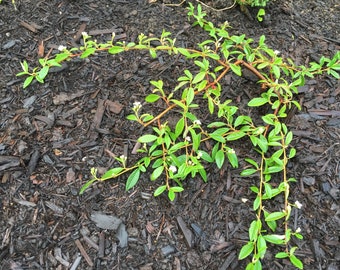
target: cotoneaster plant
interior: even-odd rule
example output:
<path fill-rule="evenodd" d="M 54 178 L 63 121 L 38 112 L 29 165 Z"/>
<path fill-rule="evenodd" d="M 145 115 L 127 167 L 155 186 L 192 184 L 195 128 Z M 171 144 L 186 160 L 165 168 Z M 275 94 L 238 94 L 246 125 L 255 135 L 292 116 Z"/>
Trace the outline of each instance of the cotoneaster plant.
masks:
<path fill-rule="evenodd" d="M 289 195 L 295 179 L 289 176 L 287 164 L 296 154 L 296 149 L 292 146 L 293 134 L 284 122 L 289 110 L 294 107 L 300 109 L 300 105 L 294 98 L 298 87 L 304 85 L 306 77 L 312 78 L 317 74 L 327 73 L 339 79 L 340 61 L 340 51 L 332 58 L 321 57 L 320 61 L 311 63 L 307 66 L 298 66 L 291 60 L 279 56 L 277 52 L 265 45 L 265 36 L 261 36 L 257 42 L 243 35 L 229 35 L 227 22 L 217 28 L 212 22 L 205 20 L 205 14 L 199 4 L 196 8 L 190 3 L 188 15 L 190 19 L 194 19 L 194 25 L 198 25 L 209 34 L 210 38 L 201 42 L 196 48 L 184 48 L 176 46 L 176 40 L 171 38 L 171 33 L 164 30 L 160 37 L 150 37 L 140 34 L 138 42 L 115 42 L 114 36 L 106 43 L 98 43 L 83 32 L 84 45 L 78 48 L 59 47 L 60 52 L 52 57 L 39 60 L 40 66 L 31 70 L 25 60 L 21 65 L 23 69 L 17 76 L 25 75 L 24 88 L 28 87 L 34 80 L 43 83 L 51 68 L 74 58 L 87 58 L 96 53 L 123 54 L 128 51 L 149 51 L 151 58 L 163 52 L 173 55 L 180 55 L 195 66 L 194 70 L 185 69 L 173 89 L 164 89 L 163 80 L 151 81 L 153 90 L 141 101 L 134 101 L 131 115 L 126 116 L 128 120 L 137 122 L 144 127 L 151 127 L 151 132 L 143 135 L 137 140 L 140 145 L 138 152 L 143 156 L 133 165 L 127 166 L 127 157 L 122 155 L 116 158 L 116 166 L 99 176 L 95 168 L 91 169 L 92 178 L 80 189 L 80 194 L 84 193 L 93 183 L 126 176 L 126 190 L 132 189 L 137 183 L 142 173 L 148 173 L 154 187 L 154 197 L 167 192 L 169 200 L 174 200 L 176 193 L 183 192 L 183 181 L 188 178 L 200 178 L 204 181 L 209 181 L 206 170 L 208 165 L 215 164 L 220 170 L 227 160 L 234 169 L 240 165 L 237 155 L 238 150 L 230 146 L 232 142 L 248 139 L 258 154 L 258 159 L 245 158 L 246 165 L 240 174 L 245 177 L 255 175 L 258 180 L 257 184 L 249 187 L 253 194 L 253 201 L 254 219 L 249 225 L 249 239 L 240 250 L 239 260 L 249 258 L 246 270 L 262 269 L 262 261 L 269 245 L 277 245 L 281 250 L 276 254 L 276 258 L 288 258 L 296 268 L 303 269 L 303 264 L 295 255 L 297 247 L 291 245 L 291 237 L 302 239 L 299 228 L 293 230 L 289 224 L 292 208 L 302 208 L 299 202 L 290 202 Z M 221 99 L 221 79 L 230 72 L 242 77 L 245 68 L 257 76 L 261 92 L 247 103 L 249 107 L 266 107 L 268 112 L 254 119 L 247 115 L 241 115 L 231 99 Z M 144 104 L 151 104 L 156 102 L 163 102 L 165 110 L 155 116 L 145 108 Z M 175 126 L 170 126 L 165 117 L 176 110 L 180 116 Z M 203 123 L 196 111 L 202 111 L 213 116 L 214 122 Z M 271 209 L 269 202 L 280 196 L 284 199 L 282 206 Z"/>

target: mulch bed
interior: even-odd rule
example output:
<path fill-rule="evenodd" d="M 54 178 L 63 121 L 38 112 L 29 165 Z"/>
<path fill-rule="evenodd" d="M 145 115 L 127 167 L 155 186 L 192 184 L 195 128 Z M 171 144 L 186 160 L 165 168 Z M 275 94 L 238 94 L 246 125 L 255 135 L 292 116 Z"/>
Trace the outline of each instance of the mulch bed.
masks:
<path fill-rule="evenodd" d="M 143 132 L 139 125 L 126 120 L 134 101 L 142 101 L 150 89 L 149 81 L 162 79 L 169 90 L 175 83 L 176 79 L 190 63 L 165 55 L 152 60 L 147 53 L 132 52 L 116 56 L 100 54 L 83 61 L 71 61 L 48 76 L 44 84 L 35 83 L 26 90 L 22 90 L 22 79 L 15 76 L 20 70 L 20 61 L 27 60 L 31 66 L 37 65 L 37 60 L 55 51 L 59 45 L 79 46 L 81 34 L 84 30 L 100 41 L 109 40 L 113 31 L 119 40 L 136 41 L 139 33 L 159 36 L 163 28 L 171 31 L 180 46 L 193 47 L 207 37 L 199 27 L 192 27 L 187 20 L 185 3 L 181 6 L 168 6 L 161 2 L 88 0 L 35 2 L 24 0 L 17 2 L 17 12 L 8 0 L 0 5 L 0 245 L 0 269 L 177 269 L 244 269 L 248 261 L 237 261 L 238 252 L 248 238 L 248 225 L 254 217 L 251 202 L 242 203 L 242 198 L 253 198 L 248 188 L 258 180 L 239 176 L 240 169 L 235 170 L 227 166 L 220 171 L 213 167 L 209 168 L 209 181 L 205 183 L 198 179 L 188 179 L 185 184 L 185 191 L 171 204 L 166 196 L 152 197 L 155 186 L 145 174 L 132 191 L 125 192 L 125 177 L 96 184 L 79 197 L 79 189 L 90 177 L 90 167 L 97 167 L 100 173 L 115 165 L 112 155 L 128 155 L 131 165 L 136 158 L 131 152 L 137 139 Z M 298 97 L 304 109 L 290 116 L 288 125 L 294 132 L 294 145 L 297 149 L 297 156 L 289 166 L 290 174 L 299 181 L 291 187 L 291 201 L 299 200 L 304 208 L 292 212 L 291 225 L 292 229 L 301 228 L 305 239 L 292 244 L 299 246 L 298 256 L 305 263 L 305 269 L 339 270 L 340 260 L 340 131 L 340 82 L 326 75 L 307 81 Z M 256 22 L 256 10 L 250 10 L 250 17 L 241 12 L 238 7 L 220 12 L 207 9 L 209 19 L 216 25 L 228 20 L 233 34 L 244 34 L 257 40 L 264 33 L 268 44 L 299 64 L 305 64 L 322 56 L 330 57 L 340 49 L 340 7 L 336 0 L 321 1 L 299 0 L 292 3 L 276 1 L 269 4 L 264 23 Z M 242 110 L 255 92 L 252 78 L 227 77 L 224 83 L 225 96 L 233 99 Z M 264 262 L 264 269 L 294 269 L 287 260 L 274 260 L 277 247 L 267 253 Z M 228 5 L 233 1 L 204 1 L 218 9 Z M 237 148 L 240 160 L 250 151 L 246 144 Z M 283 203 L 276 199 L 272 206 Z"/>

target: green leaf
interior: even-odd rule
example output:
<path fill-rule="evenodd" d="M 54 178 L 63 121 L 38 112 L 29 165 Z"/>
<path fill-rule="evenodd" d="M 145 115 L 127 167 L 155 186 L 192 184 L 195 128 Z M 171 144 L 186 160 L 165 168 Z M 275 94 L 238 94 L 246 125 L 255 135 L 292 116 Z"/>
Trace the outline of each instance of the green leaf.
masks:
<path fill-rule="evenodd" d="M 138 120 L 136 116 L 132 114 L 130 116 L 129 114 L 126 118 L 129 120 L 133 121 L 137 121 Z"/>
<path fill-rule="evenodd" d="M 107 171 L 102 175 L 100 179 L 103 180 L 105 180 L 116 177 L 120 172 L 124 170 L 124 168 L 122 167 L 116 167 L 118 168 L 114 168 Z"/>
<path fill-rule="evenodd" d="M 254 270 L 254 265 L 251 261 L 250 263 L 248 263 L 245 270 Z"/>
<path fill-rule="evenodd" d="M 257 14 L 257 20 L 260 22 L 264 21 L 263 20 L 263 18 L 265 14 L 265 10 L 262 8 L 260 8 Z"/>
<path fill-rule="evenodd" d="M 294 157 L 295 157 L 296 153 L 296 149 L 295 148 L 291 148 L 289 154 L 288 158 L 290 159 Z"/>
<path fill-rule="evenodd" d="M 276 258 L 282 259 L 285 258 L 290 257 L 288 256 L 290 255 L 285 252 L 280 252 L 276 254 L 275 257 Z"/>
<path fill-rule="evenodd" d="M 151 48 L 150 47 L 149 52 L 151 57 L 153 58 L 157 58 L 157 54 L 155 49 Z"/>
<path fill-rule="evenodd" d="M 260 206 L 261 202 L 261 198 L 258 194 L 257 196 L 253 203 L 253 210 L 256 211 Z"/>
<path fill-rule="evenodd" d="M 215 60 L 219 60 L 220 58 L 221 57 L 217 54 L 213 53 L 209 53 L 208 55 L 207 53 L 207 56 Z"/>
<path fill-rule="evenodd" d="M 28 71 L 28 65 L 26 60 L 24 60 L 24 61 L 20 63 L 23 70 L 27 73 Z"/>
<path fill-rule="evenodd" d="M 163 186 L 160 186 L 155 190 L 153 195 L 155 196 L 155 197 L 160 195 L 166 190 L 167 186 L 165 185 L 161 185 Z"/>
<path fill-rule="evenodd" d="M 134 170 L 130 175 L 127 180 L 126 185 L 126 191 L 127 191 L 134 187 L 137 183 L 139 179 L 140 175 L 140 169 L 138 168 Z"/>
<path fill-rule="evenodd" d="M 255 193 L 259 193 L 259 191 L 258 187 L 254 186 L 252 186 L 251 185 L 250 190 Z"/>
<path fill-rule="evenodd" d="M 86 189 L 90 187 L 96 180 L 97 182 L 97 179 L 92 179 L 90 180 L 84 184 L 81 188 L 79 192 L 79 195 L 82 195 Z"/>
<path fill-rule="evenodd" d="M 200 169 L 198 171 L 204 182 L 207 182 L 207 176 L 206 172 L 204 168 Z"/>
<path fill-rule="evenodd" d="M 147 143 L 152 142 L 156 140 L 157 140 L 158 137 L 154 135 L 149 134 L 141 136 L 138 140 L 140 143 Z"/>
<path fill-rule="evenodd" d="M 157 179 L 161 175 L 164 170 L 164 168 L 165 167 L 161 166 L 157 168 L 152 172 L 152 173 L 150 177 L 151 181 L 153 181 Z"/>
<path fill-rule="evenodd" d="M 190 58 L 191 54 L 190 53 L 187 49 L 183 48 L 177 48 L 179 53 L 180 53 L 184 56 L 188 58 Z"/>
<path fill-rule="evenodd" d="M 186 103 L 188 107 L 192 102 L 194 98 L 195 94 L 194 95 L 194 90 L 191 86 L 188 90 L 186 97 Z"/>
<path fill-rule="evenodd" d="M 185 189 L 179 186 L 174 186 L 176 187 L 171 187 L 170 190 L 176 193 L 177 193 L 181 192 Z"/>
<path fill-rule="evenodd" d="M 178 106 L 185 110 L 187 109 L 187 106 L 178 100 L 174 99 L 171 99 L 171 103 L 172 102 Z"/>
<path fill-rule="evenodd" d="M 212 98 L 208 98 L 208 107 L 210 114 L 213 114 L 215 106 L 213 101 Z"/>
<path fill-rule="evenodd" d="M 198 73 L 194 78 L 192 82 L 194 84 L 196 84 L 200 82 L 205 78 L 206 74 L 207 73 L 203 71 L 203 72 Z"/>
<path fill-rule="evenodd" d="M 280 78 L 280 68 L 278 66 L 274 65 L 272 65 L 272 71 L 274 75 L 277 79 Z"/>
<path fill-rule="evenodd" d="M 265 218 L 265 221 L 275 221 L 282 218 L 286 216 L 286 213 L 282 212 L 274 212 L 270 214 Z"/>
<path fill-rule="evenodd" d="M 238 65 L 237 65 L 230 63 L 229 65 L 231 69 L 236 75 L 241 76 L 242 76 L 242 74 L 241 67 Z"/>
<path fill-rule="evenodd" d="M 154 117 L 152 115 L 148 114 L 144 114 L 140 116 L 140 119 L 145 123 L 153 119 Z"/>
<path fill-rule="evenodd" d="M 24 82 L 23 87 L 24 89 L 29 86 L 34 78 L 34 76 L 30 76 L 26 78 Z"/>
<path fill-rule="evenodd" d="M 224 151 L 220 149 L 221 150 L 218 150 L 215 157 L 215 161 L 217 165 L 218 168 L 221 169 L 223 165 L 225 159 L 225 155 Z"/>
<path fill-rule="evenodd" d="M 244 259 L 250 255 L 254 249 L 254 244 L 253 242 L 249 242 L 241 248 L 238 258 L 240 260 Z"/>
<path fill-rule="evenodd" d="M 245 158 L 245 161 L 252 165 L 256 168 L 257 168 L 258 170 L 259 166 L 256 162 L 256 161 L 253 160 L 248 158 Z"/>
<path fill-rule="evenodd" d="M 249 227 L 249 239 L 251 242 L 255 242 L 256 241 L 259 234 L 261 230 L 261 221 L 259 220 L 255 220 L 253 221 L 252 221 Z"/>
<path fill-rule="evenodd" d="M 224 122 L 213 122 L 211 123 L 206 127 L 211 128 L 216 128 L 228 125 Z"/>
<path fill-rule="evenodd" d="M 203 155 L 201 155 L 201 159 L 202 159 L 208 162 L 213 162 L 213 160 L 211 156 L 206 152 L 202 150 L 198 151 Z"/>
<path fill-rule="evenodd" d="M 113 46 L 107 51 L 111 54 L 116 54 L 120 53 L 124 51 L 124 48 L 119 46 Z"/>
<path fill-rule="evenodd" d="M 48 66 L 44 66 L 39 72 L 38 75 L 42 80 L 47 76 L 49 69 L 49 67 Z"/>
<path fill-rule="evenodd" d="M 245 132 L 241 131 L 236 131 L 232 133 L 228 135 L 227 135 L 226 139 L 229 141 L 232 141 L 237 140 L 245 136 L 246 134 Z"/>
<path fill-rule="evenodd" d="M 213 134 L 209 134 L 212 139 L 218 142 L 226 143 L 225 142 L 225 138 L 222 136 L 217 134 L 211 133 Z"/>
<path fill-rule="evenodd" d="M 176 124 L 175 131 L 175 136 L 178 137 L 181 133 L 182 135 L 183 129 L 184 131 L 184 126 L 185 122 L 183 117 L 181 118 L 180 118 Z"/>
<path fill-rule="evenodd" d="M 261 235 L 259 235 L 257 241 L 257 249 L 258 255 L 262 260 L 265 254 L 267 249 L 267 245 L 265 240 L 263 236 Z"/>
<path fill-rule="evenodd" d="M 174 201 L 175 197 L 176 196 L 174 191 L 170 189 L 168 192 L 168 198 L 171 200 L 169 201 Z"/>
<path fill-rule="evenodd" d="M 81 54 L 80 58 L 86 58 L 91 55 L 95 53 L 96 49 L 97 48 L 88 48 Z"/>
<path fill-rule="evenodd" d="M 272 189 L 270 184 L 266 183 L 264 183 L 265 191 L 266 196 L 270 199 L 271 199 L 273 195 L 272 193 Z"/>
<path fill-rule="evenodd" d="M 273 235 L 265 235 L 263 236 L 266 241 L 274 244 L 281 245 L 279 244 L 284 244 L 284 238 L 286 238 L 282 235 L 277 235 L 271 234 Z"/>
<path fill-rule="evenodd" d="M 291 142 L 293 138 L 293 134 L 292 131 L 289 131 L 286 136 L 286 138 L 285 143 L 287 147 Z"/>
<path fill-rule="evenodd" d="M 298 259 L 295 255 L 291 255 L 290 257 L 289 255 L 289 258 L 292 264 L 299 269 L 303 269 L 303 265 L 302 261 Z"/>
<path fill-rule="evenodd" d="M 283 167 L 277 166 L 272 166 L 270 167 L 266 170 L 265 171 L 266 174 L 271 174 L 279 172 L 283 170 Z"/>
<path fill-rule="evenodd" d="M 195 130 L 193 129 L 191 129 L 189 130 L 192 138 L 193 150 L 196 152 L 198 150 L 201 140 L 201 134 L 196 134 Z"/>
<path fill-rule="evenodd" d="M 253 107 L 258 107 L 263 105 L 267 103 L 268 101 L 268 99 L 260 97 L 256 98 L 254 98 L 248 102 L 248 106 Z"/>
<path fill-rule="evenodd" d="M 230 149 L 232 150 L 228 150 L 227 153 L 227 157 L 229 161 L 233 168 L 237 168 L 238 166 L 238 159 L 236 153 L 235 154 L 234 150 Z"/>
<path fill-rule="evenodd" d="M 253 174 L 257 172 L 257 169 L 246 169 L 242 171 L 240 175 L 243 176 L 248 176 Z"/>
<path fill-rule="evenodd" d="M 153 94 L 148 94 L 150 95 L 146 96 L 145 101 L 151 103 L 156 102 L 160 97 L 159 95 Z"/>

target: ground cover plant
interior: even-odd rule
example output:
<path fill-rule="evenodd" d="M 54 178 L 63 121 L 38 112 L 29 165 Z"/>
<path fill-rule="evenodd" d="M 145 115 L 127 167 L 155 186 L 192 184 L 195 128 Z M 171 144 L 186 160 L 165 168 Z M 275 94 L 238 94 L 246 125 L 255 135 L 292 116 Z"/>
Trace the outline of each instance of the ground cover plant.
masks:
<path fill-rule="evenodd" d="M 171 91 L 164 89 L 162 81 L 151 81 L 154 90 L 145 98 L 145 102 L 136 102 L 133 107 L 133 113 L 128 116 L 129 120 L 136 121 L 145 127 L 152 126 L 152 133 L 146 134 L 139 138 L 140 147 L 139 152 L 145 155 L 134 166 L 126 167 L 126 156 L 115 157 L 120 165 L 108 171 L 100 177 L 92 170 L 93 179 L 84 186 L 81 192 L 96 181 L 103 181 L 130 172 L 126 185 L 127 190 L 135 186 L 142 172 L 151 172 L 151 181 L 164 178 L 164 182 L 155 189 L 154 196 L 166 192 L 172 201 L 177 193 L 183 191 L 182 181 L 188 177 L 200 177 L 207 182 L 206 164 L 213 163 L 221 169 L 227 159 L 233 167 L 238 167 L 237 149 L 230 148 L 230 142 L 248 138 L 259 154 L 260 160 L 246 159 L 249 165 L 240 173 L 244 176 L 255 174 L 259 177 L 258 185 L 250 187 L 254 194 L 253 210 L 257 212 L 249 227 L 249 241 L 240 251 L 239 258 L 243 259 L 252 255 L 252 260 L 246 269 L 261 269 L 261 260 L 265 255 L 268 243 L 284 246 L 283 251 L 277 254 L 278 259 L 288 257 L 296 267 L 302 268 L 302 263 L 294 254 L 296 247 L 290 247 L 290 237 L 302 238 L 298 231 L 291 231 L 288 222 L 292 206 L 301 207 L 298 202 L 289 202 L 289 188 L 294 179 L 288 177 L 287 162 L 294 157 L 296 151 L 291 145 L 292 133 L 283 122 L 289 109 L 300 104 L 293 99 L 298 87 L 304 84 L 305 78 L 325 72 L 339 79 L 340 59 L 339 52 L 331 59 L 323 57 L 319 63 L 312 63 L 309 67 L 297 66 L 290 60 L 278 56 L 278 52 L 267 47 L 263 35 L 256 46 L 254 41 L 244 36 L 229 36 L 227 24 L 217 27 L 204 19 L 204 14 L 199 5 L 196 10 L 191 4 L 189 16 L 195 18 L 195 23 L 209 33 L 210 39 L 199 44 L 197 49 L 179 48 L 166 30 L 160 38 L 149 38 L 141 34 L 138 43 L 129 43 L 115 42 L 114 38 L 105 44 L 99 44 L 83 32 L 84 45 L 80 48 L 72 48 L 60 47 L 60 53 L 49 59 L 40 59 L 41 67 L 30 71 L 27 63 L 23 62 L 22 66 L 24 71 L 18 75 L 28 75 L 24 83 L 25 88 L 35 79 L 43 83 L 51 66 L 59 66 L 61 62 L 77 57 L 86 58 L 101 51 L 116 54 L 131 50 L 149 50 L 151 57 L 157 57 L 157 53 L 164 51 L 170 54 L 180 54 L 189 61 L 193 61 L 196 67 L 194 71 L 186 70 L 178 80 L 178 85 Z M 252 119 L 249 115 L 238 115 L 238 108 L 232 104 L 232 100 L 220 100 L 221 88 L 220 81 L 229 71 L 241 77 L 244 69 L 248 69 L 258 77 L 261 94 L 248 102 L 249 107 L 268 107 L 271 111 L 258 119 Z M 198 107 L 202 110 L 202 99 L 208 112 L 216 116 L 217 121 L 203 124 L 195 112 Z M 175 127 L 171 128 L 168 123 L 163 121 L 163 116 L 175 108 L 180 109 L 181 115 Z M 145 111 L 146 103 L 164 102 L 166 109 L 158 115 L 152 115 Z M 284 200 L 283 209 L 265 209 L 265 203 L 277 196 L 283 196 Z M 271 183 L 274 178 L 279 179 L 280 183 Z M 212 142 L 211 149 L 204 143 Z"/>

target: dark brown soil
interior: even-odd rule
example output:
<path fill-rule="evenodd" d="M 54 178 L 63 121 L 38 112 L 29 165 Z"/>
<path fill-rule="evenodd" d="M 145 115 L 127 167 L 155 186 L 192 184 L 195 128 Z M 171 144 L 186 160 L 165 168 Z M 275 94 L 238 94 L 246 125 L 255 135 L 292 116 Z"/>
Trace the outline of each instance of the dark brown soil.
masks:
<path fill-rule="evenodd" d="M 79 197 L 79 189 L 91 177 L 90 168 L 95 167 L 102 171 L 115 165 L 110 153 L 119 154 L 128 153 L 131 164 L 135 158 L 130 155 L 136 139 L 143 134 L 139 126 L 126 120 L 134 101 L 143 101 L 150 88 L 149 80 L 163 79 L 170 89 L 188 63 L 165 55 L 155 60 L 149 58 L 147 53 L 134 52 L 114 56 L 99 54 L 86 61 L 70 61 L 64 70 L 50 74 L 44 84 L 33 84 L 26 90 L 22 89 L 22 79 L 15 76 L 20 70 L 20 61 L 27 60 L 32 67 L 37 65 L 39 47 L 43 56 L 60 45 L 79 46 L 77 36 L 84 30 L 100 41 L 109 39 L 113 30 L 122 40 L 135 41 L 139 33 L 158 36 L 165 29 L 172 32 L 180 46 L 193 47 L 207 37 L 199 27 L 192 27 L 187 20 L 186 2 L 181 6 L 168 6 L 160 1 L 149 3 L 145 0 L 86 0 L 72 1 L 63 0 L 39 1 L 17 0 L 18 11 L 14 10 L 10 0 L 4 0 L 0 7 L 0 236 L 0 269 L 182 269 L 244 269 L 248 261 L 238 261 L 237 256 L 241 247 L 247 240 L 249 222 L 255 218 L 250 201 L 243 203 L 242 198 L 253 198 L 248 188 L 258 180 L 239 176 L 240 169 L 234 170 L 227 166 L 221 171 L 212 166 L 209 170 L 209 181 L 205 183 L 198 179 L 188 179 L 185 184 L 185 190 L 173 204 L 164 196 L 154 198 L 152 194 L 156 186 L 145 174 L 135 189 L 125 192 L 125 177 L 96 184 Z M 295 243 L 299 248 L 297 255 L 304 263 L 306 269 L 339 270 L 340 260 L 340 82 L 324 74 L 306 83 L 298 97 L 304 108 L 292 117 L 289 124 L 295 135 L 293 142 L 298 151 L 297 156 L 289 166 L 290 174 L 299 181 L 291 187 L 291 201 L 299 200 L 304 205 L 301 210 L 292 212 L 291 225 L 292 229 L 301 228 L 304 239 Z M 215 25 L 228 21 L 234 34 L 244 34 L 256 40 L 265 33 L 268 45 L 300 64 L 318 60 L 322 55 L 330 57 L 340 49 L 340 6 L 337 0 L 318 1 L 310 0 L 299 1 L 274 1 L 269 4 L 265 21 L 260 23 L 255 19 L 257 10 L 250 10 L 251 17 L 247 16 L 237 7 L 222 12 L 206 9 L 209 18 Z M 242 110 L 254 91 L 251 80 L 231 78 L 225 82 L 225 95 L 233 99 Z M 269 250 L 264 261 L 264 269 L 294 269 L 287 260 L 274 260 L 277 247 Z M 99 211 L 114 219 L 109 227 L 96 224 Z M 231 5 L 232 1 L 204 1 L 218 9 Z M 243 145 L 237 149 L 241 160 L 249 151 Z M 104 106 L 104 102 L 114 104 L 105 107 L 102 119 L 95 118 Z M 194 242 L 187 243 L 190 236 L 194 238 Z M 272 204 L 281 204 L 278 199 Z"/>

